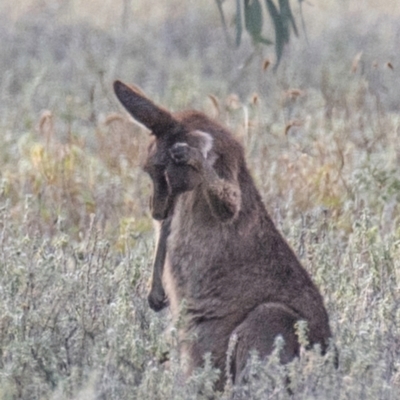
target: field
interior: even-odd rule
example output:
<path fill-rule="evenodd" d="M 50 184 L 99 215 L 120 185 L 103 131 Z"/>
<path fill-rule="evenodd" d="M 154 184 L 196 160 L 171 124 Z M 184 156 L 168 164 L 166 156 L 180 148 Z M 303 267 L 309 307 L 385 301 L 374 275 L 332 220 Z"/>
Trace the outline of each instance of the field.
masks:
<path fill-rule="evenodd" d="M 302 3 L 307 34 L 300 28 L 300 38 L 292 38 L 277 73 L 273 73 L 274 46 L 254 49 L 248 36 L 238 49 L 228 46 L 214 1 L 79 1 L 21 0 L 0 5 L 0 400 L 19 399 L 208 399 L 217 375 L 208 362 L 186 382 L 181 377 L 174 329 L 167 339 L 164 333 L 170 318 L 168 310 L 158 314 L 150 310 L 146 300 L 154 246 L 152 223 L 148 208 L 151 183 L 140 167 L 145 155 L 148 133 L 129 119 L 111 91 L 114 78 L 139 85 L 152 99 L 172 110 L 197 108 L 227 125 L 246 148 L 247 162 L 272 218 L 288 240 L 324 296 L 340 358 L 339 369 L 316 351 L 305 353 L 285 369 L 277 363 L 276 353 L 264 364 L 253 353 L 249 366 L 252 377 L 246 384 L 216 395 L 219 399 L 400 399 L 400 56 L 400 11 L 396 1 L 350 0 Z M 229 35 L 235 35 L 231 23 L 235 2 L 225 1 Z M 286 372 L 294 395 L 290 398 L 284 384 Z M 294 14 L 301 28 L 298 2 L 292 2 Z M 170 362 L 159 362 L 169 350 Z"/>

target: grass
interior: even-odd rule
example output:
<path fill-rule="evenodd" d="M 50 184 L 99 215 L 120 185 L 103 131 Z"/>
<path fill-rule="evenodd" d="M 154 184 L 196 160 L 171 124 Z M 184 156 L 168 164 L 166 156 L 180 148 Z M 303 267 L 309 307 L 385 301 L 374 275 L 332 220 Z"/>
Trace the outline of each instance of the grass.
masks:
<path fill-rule="evenodd" d="M 255 51 L 247 41 L 237 51 L 227 47 L 216 9 L 209 4 L 173 1 L 171 10 L 142 1 L 132 3 L 128 23 L 121 14 L 124 5 L 104 1 L 99 7 L 76 1 L 62 2 L 26 1 L 0 6 L 0 73 L 0 306 L 0 399 L 200 399 L 209 397 L 216 374 L 206 359 L 205 366 L 184 383 L 179 364 L 175 331 L 164 334 L 170 318 L 167 311 L 157 315 L 149 309 L 146 299 L 154 244 L 148 206 L 151 183 L 140 169 L 149 135 L 127 118 L 110 90 L 115 77 L 141 86 L 154 100 L 173 110 L 192 107 L 201 109 L 229 126 L 246 148 L 248 164 L 271 215 L 323 293 L 340 356 L 338 371 L 316 351 L 304 354 L 285 369 L 277 363 L 276 353 L 265 364 L 253 354 L 248 364 L 248 383 L 217 395 L 220 399 L 288 399 L 284 383 L 288 373 L 295 399 L 399 399 L 400 390 L 400 313 L 399 309 L 400 233 L 399 225 L 400 177 L 399 57 L 394 38 L 400 34 L 397 11 L 390 8 L 390 2 L 325 2 L 323 6 L 303 6 L 308 30 L 309 46 L 303 36 L 292 42 L 276 74 L 261 68 L 266 57 L 273 61 L 273 47 Z M 158 362 L 167 349 L 172 356 L 168 364 Z"/>

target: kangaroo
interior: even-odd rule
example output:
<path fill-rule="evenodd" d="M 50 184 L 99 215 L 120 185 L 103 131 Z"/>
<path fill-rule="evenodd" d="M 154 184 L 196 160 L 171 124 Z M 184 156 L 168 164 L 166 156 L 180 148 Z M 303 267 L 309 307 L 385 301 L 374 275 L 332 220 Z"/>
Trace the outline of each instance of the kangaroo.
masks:
<path fill-rule="evenodd" d="M 328 316 L 320 293 L 269 216 L 246 165 L 243 148 L 226 128 L 197 111 L 170 112 L 156 105 L 141 92 L 116 80 L 113 87 L 117 97 L 132 117 L 152 131 L 152 137 L 144 170 L 150 175 L 153 183 L 151 210 L 153 218 L 163 222 L 155 262 L 153 274 L 158 276 L 149 297 L 164 299 L 164 290 L 174 319 L 178 318 L 181 304 L 185 300 L 185 312 L 182 318 L 179 340 L 181 357 L 187 374 L 203 364 L 203 354 L 211 353 L 213 365 L 221 371 L 230 373 L 235 383 L 239 381 L 251 349 L 256 349 L 262 358 L 271 353 L 276 335 L 281 335 L 286 343 L 280 354 L 281 363 L 286 363 L 298 356 L 300 347 L 294 326 L 298 320 L 307 320 L 310 346 L 320 344 L 322 351 L 326 351 L 331 335 Z M 230 340 L 233 335 L 237 338 L 230 365 L 226 365 L 226 354 Z M 222 372 L 216 386 L 217 391 L 223 389 L 226 377 Z M 164 305 L 164 300 L 158 300 L 157 308 Z"/>

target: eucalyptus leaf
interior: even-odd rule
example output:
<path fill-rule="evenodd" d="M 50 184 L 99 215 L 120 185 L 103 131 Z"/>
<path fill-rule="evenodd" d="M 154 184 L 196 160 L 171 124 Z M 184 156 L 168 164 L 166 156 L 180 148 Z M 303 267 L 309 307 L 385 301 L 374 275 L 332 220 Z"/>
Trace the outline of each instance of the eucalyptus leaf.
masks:
<path fill-rule="evenodd" d="M 296 24 L 291 10 L 289 0 L 279 0 L 279 4 L 280 12 L 284 25 L 286 25 L 287 33 L 287 43 L 289 40 L 289 31 L 288 27 L 289 23 L 291 24 L 294 32 L 296 36 L 298 36 L 298 32 Z"/>
<path fill-rule="evenodd" d="M 288 34 L 282 21 L 282 18 L 278 10 L 272 0 L 266 0 L 267 9 L 272 19 L 274 25 L 275 35 L 275 48 L 277 59 L 276 64 L 274 68 L 276 69 L 280 62 L 282 56 L 284 44 L 285 44 L 285 39 Z"/>
<path fill-rule="evenodd" d="M 274 42 L 261 36 L 260 36 L 255 40 L 258 42 L 266 45 L 270 45 L 274 44 Z"/>
<path fill-rule="evenodd" d="M 245 20 L 245 26 L 247 31 L 251 36 L 254 44 L 261 43 L 267 45 L 273 44 L 273 42 L 268 39 L 264 38 L 261 34 L 263 25 L 263 12 L 261 4 L 259 0 L 245 0 L 244 6 Z"/>
<path fill-rule="evenodd" d="M 244 4 L 245 24 L 246 29 L 250 35 L 254 38 L 258 38 L 261 34 L 263 22 L 262 9 L 259 0 L 245 0 Z"/>
<path fill-rule="evenodd" d="M 243 28 L 242 23 L 242 15 L 241 4 L 241 0 L 236 0 L 236 19 L 235 17 L 236 23 L 236 46 L 238 47 L 240 46 Z"/>
<path fill-rule="evenodd" d="M 236 4 L 235 27 L 236 31 L 235 43 L 238 48 L 241 43 L 244 28 L 250 36 L 254 46 L 260 43 L 266 45 L 270 45 L 275 43 L 275 49 L 277 60 L 274 70 L 278 67 L 283 53 L 284 45 L 290 41 L 290 27 L 292 28 L 295 35 L 298 36 L 298 30 L 290 5 L 290 0 L 265 0 L 266 8 L 273 24 L 275 36 L 275 42 L 262 36 L 264 24 L 263 12 L 265 12 L 261 0 L 236 0 Z M 227 39 L 227 43 L 230 44 L 229 36 L 222 7 L 223 0 L 216 0 L 221 19 Z M 301 8 L 302 0 L 298 0 Z M 304 23 L 302 19 L 303 28 L 304 30 Z"/>

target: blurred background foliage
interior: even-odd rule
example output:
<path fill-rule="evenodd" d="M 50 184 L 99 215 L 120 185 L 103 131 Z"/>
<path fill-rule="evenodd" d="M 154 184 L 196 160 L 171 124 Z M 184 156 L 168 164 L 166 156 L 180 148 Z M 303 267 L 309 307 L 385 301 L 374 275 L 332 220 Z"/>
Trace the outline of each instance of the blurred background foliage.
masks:
<path fill-rule="evenodd" d="M 236 32 L 236 36 L 235 40 L 236 46 L 240 45 L 242 39 L 243 27 L 243 22 L 246 30 L 251 37 L 254 46 L 259 44 L 272 45 L 274 42 L 268 39 L 263 36 L 264 13 L 263 3 L 258 0 L 244 0 L 243 2 L 236 0 L 236 13 L 235 18 Z M 277 59 L 275 68 L 279 64 L 282 54 L 284 45 L 289 42 L 291 28 L 297 37 L 298 31 L 296 22 L 292 13 L 289 0 L 279 0 L 277 7 L 272 0 L 265 0 L 266 9 L 270 18 L 272 24 L 274 28 L 275 37 L 275 48 Z M 223 9 L 224 0 L 216 0 L 221 19 L 229 45 L 231 43 Z M 299 0 L 300 7 L 303 0 Z M 302 19 L 303 27 L 304 29 L 304 22 Z"/>
<path fill-rule="evenodd" d="M 23 0 L 0 3 L 0 366 L 0 399 L 78 399 L 163 398 L 186 399 L 206 397 L 216 373 L 208 365 L 182 387 L 174 334 L 168 342 L 163 334 L 169 314 L 155 315 L 145 303 L 153 247 L 151 219 L 148 212 L 150 181 L 140 168 L 146 153 L 148 132 L 133 123 L 112 94 L 112 80 L 119 79 L 139 85 L 153 100 L 172 110 L 197 108 L 228 126 L 245 147 L 249 167 L 275 223 L 285 235 L 324 295 L 341 358 L 339 371 L 332 371 L 317 355 L 306 356 L 291 366 L 291 380 L 300 398 L 346 398 L 398 399 L 400 380 L 399 246 L 400 156 L 400 85 L 399 72 L 400 10 L 396 1 L 369 0 L 283 1 L 106 0 Z M 236 398 L 286 398 L 281 368 L 271 361 L 265 368 L 253 357 L 252 369 L 266 378 L 236 390 Z M 172 359 L 169 369 L 158 362 L 167 347 L 171 349 Z"/>
<path fill-rule="evenodd" d="M 27 193 L 36 197 L 41 228 L 48 231 L 58 218 L 63 218 L 66 225 L 77 232 L 88 224 L 88 214 L 96 212 L 104 226 L 113 226 L 128 215 L 144 215 L 150 182 L 138 172 L 147 137 L 124 116 L 111 91 L 111 83 L 116 77 L 137 84 L 151 97 L 174 110 L 191 107 L 204 110 L 228 125 L 241 137 L 247 148 L 255 176 L 268 191 L 272 200 L 286 192 L 296 191 L 293 197 L 303 208 L 317 204 L 339 206 L 352 193 L 351 184 L 345 177 L 363 160 L 374 158 L 374 147 L 390 146 L 385 161 L 392 169 L 397 167 L 398 145 L 387 137 L 397 126 L 396 118 L 388 117 L 399 109 L 398 53 L 396 49 L 400 30 L 394 2 L 327 1 L 322 5 L 292 2 L 292 10 L 284 24 L 288 33 L 300 18 L 300 5 L 307 25 L 308 43 L 302 31 L 281 49 L 283 56 L 280 67 L 274 74 L 271 67 L 279 61 L 274 46 L 258 46 L 256 37 L 271 38 L 276 30 L 274 23 L 264 23 L 260 32 L 259 2 L 241 2 L 242 19 L 249 35 L 242 34 L 240 47 L 228 46 L 224 32 L 232 36 L 238 33 L 238 4 L 233 1 L 216 2 L 223 8 L 225 27 L 221 20 L 216 3 L 172 0 L 165 4 L 137 1 L 102 2 L 26 0 L 0 4 L 0 66 L 1 73 L 0 111 L 3 147 L 3 192 L 17 209 Z M 288 187 L 282 173 L 266 182 L 264 162 L 275 165 L 287 175 L 287 168 L 295 168 L 299 174 Z M 356 160 L 346 160 L 347 154 L 354 154 L 350 147 L 363 149 Z M 296 163 L 286 151 L 297 148 Z M 283 14 L 286 1 L 275 4 Z M 299 189 L 305 185 L 312 187 L 306 192 Z"/>

